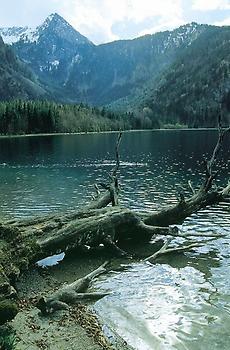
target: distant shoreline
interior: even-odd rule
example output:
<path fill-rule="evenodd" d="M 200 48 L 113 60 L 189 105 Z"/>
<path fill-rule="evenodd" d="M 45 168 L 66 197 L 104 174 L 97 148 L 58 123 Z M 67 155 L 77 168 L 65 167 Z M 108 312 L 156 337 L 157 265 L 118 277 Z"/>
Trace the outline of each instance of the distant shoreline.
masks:
<path fill-rule="evenodd" d="M 100 134 L 110 134 L 119 133 L 119 130 L 109 130 L 107 131 L 99 131 L 101 132 L 94 131 L 82 132 L 64 133 L 66 132 L 60 133 L 45 133 L 27 134 L 7 135 L 0 135 L 0 139 L 7 138 L 12 138 L 33 137 L 54 136 L 64 136 L 79 135 Z M 163 128 L 159 129 L 146 129 L 126 130 L 122 130 L 122 133 L 143 132 L 150 132 L 169 131 L 203 131 L 208 130 L 206 131 L 214 130 L 218 130 L 218 128 Z"/>

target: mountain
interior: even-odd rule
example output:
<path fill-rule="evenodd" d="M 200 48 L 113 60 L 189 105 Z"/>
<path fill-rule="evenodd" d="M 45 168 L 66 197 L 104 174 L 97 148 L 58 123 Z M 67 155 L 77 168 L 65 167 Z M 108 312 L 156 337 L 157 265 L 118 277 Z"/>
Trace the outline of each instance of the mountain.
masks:
<path fill-rule="evenodd" d="M 66 91 L 68 95 L 74 92 L 78 99 L 98 105 L 108 104 L 120 98 L 132 95 L 147 81 L 155 77 L 175 60 L 180 51 L 187 47 L 205 30 L 205 26 L 200 26 L 194 23 L 189 25 L 181 27 L 175 31 L 158 33 L 154 35 L 148 35 L 132 40 L 122 40 L 94 47 L 87 55 L 73 65 L 70 76 L 66 84 Z"/>
<path fill-rule="evenodd" d="M 79 33 L 58 14 L 51 14 L 42 25 L 34 29 L 26 27 L 24 28 L 20 27 L 4 28 L 0 29 L 0 33 L 5 41 L 11 44 L 18 57 L 26 63 L 45 87 L 52 91 L 64 86 L 65 82 L 68 78 L 71 67 L 76 61 L 80 59 L 80 55 L 84 53 L 85 47 L 91 47 L 93 44 L 86 38 Z"/>
<path fill-rule="evenodd" d="M 34 29 L 25 27 L 0 28 L 0 33 L 5 41 L 9 43 L 16 54 L 33 73 L 33 81 L 41 86 L 49 98 L 55 101 L 66 103 L 82 102 L 98 106 L 105 105 L 112 109 L 124 112 L 134 112 L 137 119 L 146 119 L 148 124 L 150 119 L 154 119 L 157 124 L 178 123 L 193 126 L 214 125 L 214 120 L 221 103 L 223 112 L 227 120 L 229 107 L 230 89 L 229 76 L 230 28 L 198 24 L 194 22 L 180 27 L 172 31 L 167 31 L 145 36 L 132 40 L 121 40 L 97 46 L 78 32 L 58 14 L 51 14 L 43 24 Z"/>
<path fill-rule="evenodd" d="M 168 31 L 142 37 L 132 40 L 123 40 L 96 46 L 79 33 L 58 14 L 53 14 L 47 18 L 43 24 L 33 30 L 28 28 L 6 28 L 0 29 L 0 33 L 7 42 L 11 42 L 12 47 L 20 58 L 29 65 L 40 81 L 59 101 L 68 102 L 84 102 L 96 105 L 108 104 L 122 98 L 134 95 L 148 80 L 152 79 L 172 63 L 181 51 L 186 48 L 205 30 L 206 26 L 193 23 L 179 28 L 173 31 Z"/>
<path fill-rule="evenodd" d="M 206 30 L 178 57 L 173 64 L 169 67 L 154 81 L 144 89 L 141 94 L 131 101 L 128 102 L 140 109 L 150 107 L 156 119 L 157 116 L 164 124 L 177 122 L 192 127 L 216 126 L 217 118 L 221 108 L 225 125 L 230 125 L 230 27 L 220 27 L 208 26 Z"/>
<path fill-rule="evenodd" d="M 9 46 L 5 45 L 0 35 L 0 100 L 7 100 L 16 98 L 27 99 L 31 99 L 42 98 L 46 96 L 46 92 L 39 84 L 36 80 L 31 72 L 24 63 L 23 63 L 18 59 L 13 51 Z"/>
<path fill-rule="evenodd" d="M 0 28 L 0 33 L 5 43 L 8 44 L 18 43 L 19 41 L 25 43 L 37 43 L 43 39 L 41 38 L 52 33 L 53 37 L 51 38 L 52 42 L 55 39 L 62 39 L 73 44 L 76 42 L 79 44 L 91 43 L 88 39 L 79 33 L 66 21 L 62 17 L 56 13 L 54 13 L 47 17 L 43 24 L 35 28 L 23 27 L 18 27 Z"/>

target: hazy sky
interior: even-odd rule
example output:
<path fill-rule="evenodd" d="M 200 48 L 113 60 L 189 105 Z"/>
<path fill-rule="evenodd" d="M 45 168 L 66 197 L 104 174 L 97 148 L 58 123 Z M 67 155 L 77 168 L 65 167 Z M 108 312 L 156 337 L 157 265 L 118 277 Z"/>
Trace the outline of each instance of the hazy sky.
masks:
<path fill-rule="evenodd" d="M 96 43 L 106 42 L 118 39 L 131 38 L 145 34 L 174 28 L 186 23 L 194 21 L 200 23 L 204 23 L 220 25 L 230 25 L 230 0 L 0 0 L 0 26 L 36 26 L 42 23 L 49 14 L 56 12 L 61 15 L 81 33 Z"/>

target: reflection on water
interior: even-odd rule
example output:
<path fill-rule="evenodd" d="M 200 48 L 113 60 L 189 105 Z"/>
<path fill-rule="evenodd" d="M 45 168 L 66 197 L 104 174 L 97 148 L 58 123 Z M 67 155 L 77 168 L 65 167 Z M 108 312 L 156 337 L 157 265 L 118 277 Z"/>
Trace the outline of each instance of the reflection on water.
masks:
<path fill-rule="evenodd" d="M 103 289 L 113 290 L 113 294 L 96 303 L 96 310 L 104 319 L 135 348 L 139 350 L 158 349 L 226 349 L 230 349 L 230 275 L 229 228 L 230 218 L 229 203 L 223 203 L 213 208 L 209 208 L 191 216 L 179 229 L 186 231 L 225 233 L 226 237 L 210 242 L 205 246 L 185 254 L 162 257 L 154 266 L 144 263 L 134 263 L 128 271 L 121 273 L 111 273 L 109 277 L 102 277 L 96 284 Z M 93 189 L 93 183 L 104 180 L 113 163 L 113 150 L 116 138 L 115 134 L 98 135 L 56 136 L 0 139 L 1 214 L 3 218 L 28 216 L 53 211 L 72 210 L 89 200 Z M 124 135 L 121 148 L 121 183 L 123 192 L 122 203 L 135 209 L 143 209 L 156 210 L 160 205 L 175 203 L 177 191 L 183 186 L 183 191 L 188 194 L 187 182 L 191 179 L 195 187 L 200 183 L 203 170 L 203 157 L 210 155 L 216 140 L 216 131 L 158 131 L 148 132 L 128 133 Z M 229 165 L 229 138 L 225 143 L 222 155 L 222 165 Z M 226 166 L 217 182 L 220 186 L 229 176 L 229 171 Z"/>
<path fill-rule="evenodd" d="M 95 308 L 107 323 L 113 326 L 134 348 L 143 350 L 158 349 L 229 349 L 230 339 L 229 331 L 230 319 L 228 304 L 230 294 L 224 295 L 225 287 L 220 282 L 219 286 L 214 279 L 207 280 L 205 274 L 192 266 L 186 266 L 182 268 L 174 267 L 167 264 L 157 264 L 153 266 L 139 263 L 134 265 L 130 271 L 118 275 L 112 274 L 109 279 L 102 280 L 96 284 L 102 288 L 114 291 L 112 295 L 98 302 Z M 229 289 L 225 291 L 229 293 Z"/>

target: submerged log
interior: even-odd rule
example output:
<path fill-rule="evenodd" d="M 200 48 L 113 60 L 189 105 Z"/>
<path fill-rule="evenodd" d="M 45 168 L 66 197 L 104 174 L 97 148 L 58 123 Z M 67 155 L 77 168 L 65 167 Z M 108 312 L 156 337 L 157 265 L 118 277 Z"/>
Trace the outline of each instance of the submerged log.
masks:
<path fill-rule="evenodd" d="M 102 245 L 114 255 L 126 255 L 120 246 L 125 241 L 138 241 L 143 242 L 148 241 L 154 236 L 181 236 L 176 227 L 170 226 L 181 223 L 190 215 L 207 206 L 219 203 L 229 197 L 230 191 L 230 184 L 221 189 L 213 189 L 212 185 L 217 174 L 213 169 L 226 132 L 220 126 L 218 141 L 211 158 L 207 163 L 205 180 L 196 192 L 192 187 L 192 196 L 187 199 L 181 194 L 178 204 L 163 209 L 155 213 L 147 212 L 143 214 L 118 206 L 119 185 L 118 176 L 120 161 L 118 152 L 122 134 L 119 135 L 116 147 L 116 164 L 109 177 L 109 184 L 100 184 L 96 186 L 97 197 L 90 204 L 75 212 L 61 215 L 57 214 L 29 219 L 8 221 L 0 225 L 0 295 L 5 298 L 12 296 L 12 287 L 22 271 L 38 260 L 62 251 L 68 252 L 73 249 L 87 247 L 93 248 Z M 103 189 L 102 194 L 99 190 L 99 186 Z M 178 251 L 184 251 L 181 247 Z"/>

